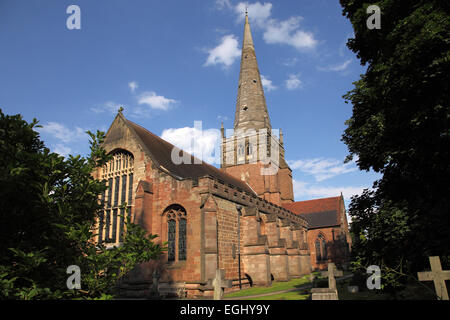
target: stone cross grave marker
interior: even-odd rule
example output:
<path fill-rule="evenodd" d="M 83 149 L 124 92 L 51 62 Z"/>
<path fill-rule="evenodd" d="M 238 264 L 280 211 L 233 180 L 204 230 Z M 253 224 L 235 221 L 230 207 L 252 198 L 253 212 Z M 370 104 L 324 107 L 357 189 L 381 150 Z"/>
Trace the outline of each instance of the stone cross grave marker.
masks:
<path fill-rule="evenodd" d="M 338 295 L 335 276 L 342 276 L 343 272 L 336 269 L 334 263 L 329 263 L 327 271 L 320 274 L 328 277 L 328 288 L 313 288 L 311 291 L 312 294 L 311 297 L 312 300 L 338 300 Z"/>
<path fill-rule="evenodd" d="M 328 270 L 321 273 L 322 276 L 324 276 L 328 277 L 329 289 L 336 290 L 336 281 L 335 277 L 338 277 L 343 276 L 343 271 L 337 269 L 334 263 L 329 263 L 328 266 Z"/>
<path fill-rule="evenodd" d="M 429 259 L 431 267 L 431 272 L 418 272 L 418 277 L 419 281 L 433 281 L 437 295 L 439 300 L 449 300 L 449 296 L 446 287 L 445 280 L 450 280 L 450 270 L 442 270 L 442 268 L 439 256 L 430 256 Z"/>
<path fill-rule="evenodd" d="M 214 300 L 221 300 L 223 295 L 224 288 L 231 288 L 232 286 L 232 281 L 230 280 L 225 280 L 225 270 L 223 269 L 217 269 L 215 278 L 212 283 L 214 290 Z"/>

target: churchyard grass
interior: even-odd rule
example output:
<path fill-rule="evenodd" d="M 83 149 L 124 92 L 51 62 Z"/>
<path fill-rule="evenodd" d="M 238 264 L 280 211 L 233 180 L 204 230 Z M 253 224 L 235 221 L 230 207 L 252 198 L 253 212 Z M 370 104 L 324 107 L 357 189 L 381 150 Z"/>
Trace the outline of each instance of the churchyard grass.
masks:
<path fill-rule="evenodd" d="M 308 300 L 310 295 L 308 291 L 306 290 L 302 290 L 300 291 L 296 291 L 288 292 L 272 295 L 257 297 L 245 299 L 246 300 Z M 306 291 L 307 293 L 304 292 Z"/>
<path fill-rule="evenodd" d="M 295 289 L 303 285 L 310 283 L 310 275 L 306 275 L 300 278 L 297 278 L 287 282 L 280 282 L 276 281 L 272 282 L 272 286 L 268 287 L 255 287 L 227 294 L 224 296 L 225 298 L 240 297 L 250 296 L 269 293 L 278 291 Z M 298 292 L 294 292 L 294 293 L 298 295 Z"/>

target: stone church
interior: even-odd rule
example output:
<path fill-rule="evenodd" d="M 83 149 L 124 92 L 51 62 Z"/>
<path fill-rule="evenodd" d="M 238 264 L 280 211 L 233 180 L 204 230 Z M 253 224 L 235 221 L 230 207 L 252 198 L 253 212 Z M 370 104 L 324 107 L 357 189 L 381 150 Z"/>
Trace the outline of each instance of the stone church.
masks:
<path fill-rule="evenodd" d="M 158 235 L 157 242 L 167 242 L 168 249 L 159 261 L 154 261 L 141 265 L 129 275 L 126 282 L 130 286 L 149 288 L 155 269 L 160 275 L 160 286 L 182 290 L 189 297 L 206 297 L 212 295 L 211 279 L 215 278 L 217 268 L 224 270 L 225 278 L 232 281 L 232 290 L 253 286 L 270 286 L 272 281 L 286 281 L 309 273 L 313 270 L 326 268 L 328 261 L 344 267 L 348 261 L 351 244 L 342 195 L 332 198 L 294 202 L 292 172 L 286 161 L 282 131 L 274 135 L 266 103 L 247 15 L 245 21 L 235 118 L 233 134 L 226 137 L 222 124 L 221 165 L 219 169 L 178 149 L 168 142 L 128 119 L 119 111 L 108 131 L 103 146 L 114 157 L 107 165 L 93 173 L 96 178 L 106 181 L 109 187 L 103 196 L 105 209 L 99 223 L 97 240 L 109 246 L 120 245 L 124 235 L 124 213 L 128 214 L 131 221 L 142 226 L 150 233 Z M 122 207 L 126 202 L 128 211 Z"/>

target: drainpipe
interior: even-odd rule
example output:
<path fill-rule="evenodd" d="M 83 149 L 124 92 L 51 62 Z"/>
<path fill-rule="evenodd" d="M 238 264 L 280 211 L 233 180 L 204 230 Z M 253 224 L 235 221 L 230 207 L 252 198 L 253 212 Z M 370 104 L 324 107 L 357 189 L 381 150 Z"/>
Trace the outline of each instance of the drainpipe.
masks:
<path fill-rule="evenodd" d="M 236 205 L 236 208 L 238 212 L 238 266 L 239 282 L 239 286 L 240 290 L 242 289 L 241 276 L 241 267 L 240 248 L 240 219 L 242 207 L 241 205 Z"/>

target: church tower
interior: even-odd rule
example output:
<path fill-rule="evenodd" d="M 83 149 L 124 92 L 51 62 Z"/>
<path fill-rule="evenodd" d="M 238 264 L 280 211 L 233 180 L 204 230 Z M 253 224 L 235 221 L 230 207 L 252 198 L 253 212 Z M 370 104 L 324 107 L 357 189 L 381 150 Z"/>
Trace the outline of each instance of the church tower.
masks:
<path fill-rule="evenodd" d="M 248 16 L 246 12 L 242 49 L 236 108 L 234 126 L 234 130 L 230 130 L 230 137 L 226 136 L 222 124 L 221 169 L 234 177 L 244 181 L 261 197 L 277 205 L 293 202 L 292 172 L 285 160 L 284 153 L 283 136 L 281 130 L 272 129 L 265 98 L 256 56 Z"/>

